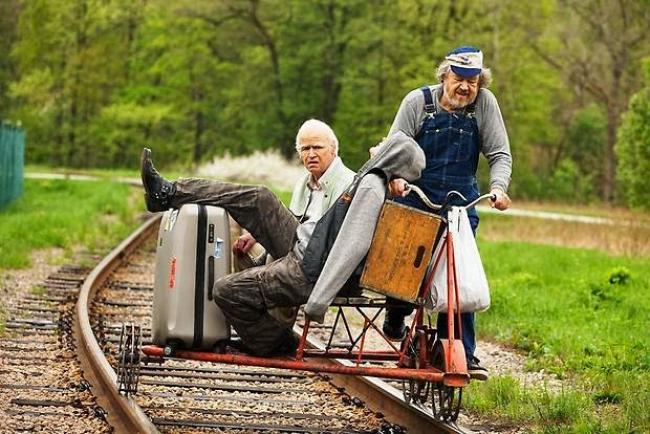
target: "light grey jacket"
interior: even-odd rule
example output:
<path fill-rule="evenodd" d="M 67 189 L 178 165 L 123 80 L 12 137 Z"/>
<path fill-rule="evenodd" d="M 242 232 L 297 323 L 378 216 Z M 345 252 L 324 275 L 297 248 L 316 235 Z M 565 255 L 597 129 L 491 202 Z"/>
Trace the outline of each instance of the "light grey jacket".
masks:
<path fill-rule="evenodd" d="M 343 286 L 367 254 L 369 249 L 380 212 L 386 196 L 386 184 L 390 179 L 398 177 L 411 181 L 416 180 L 425 166 L 425 159 L 423 151 L 413 139 L 398 131 L 387 138 L 375 156 L 368 161 L 359 171 L 358 187 L 319 277 L 312 291 L 304 311 L 309 319 L 319 322 L 323 321 L 325 313 L 338 292 Z"/>
<path fill-rule="evenodd" d="M 320 216 L 326 211 L 351 183 L 354 177 L 355 172 L 345 166 L 340 157 L 337 156 L 332 162 L 324 174 L 320 177 L 319 182 L 324 190 L 324 194 Z M 311 174 L 307 173 L 294 188 L 289 208 L 295 215 L 303 215 L 307 208 L 309 201 L 311 191 L 307 185 L 311 178 Z"/>

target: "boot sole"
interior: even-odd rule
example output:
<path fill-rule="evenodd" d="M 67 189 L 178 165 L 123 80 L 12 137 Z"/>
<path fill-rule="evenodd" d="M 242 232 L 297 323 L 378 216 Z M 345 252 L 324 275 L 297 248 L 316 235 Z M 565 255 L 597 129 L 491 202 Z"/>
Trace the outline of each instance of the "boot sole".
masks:
<path fill-rule="evenodd" d="M 147 195 L 151 194 L 150 193 L 147 189 L 146 183 L 144 178 L 145 166 L 146 161 L 150 160 L 151 154 L 151 150 L 147 148 L 143 148 L 141 155 L 140 163 L 140 167 L 141 181 L 144 189 Z"/>
<path fill-rule="evenodd" d="M 151 196 L 151 192 L 147 188 L 147 184 L 145 181 L 144 172 L 145 174 L 146 166 L 147 162 L 151 160 L 151 150 L 148 148 L 143 148 L 141 155 L 140 164 L 141 183 L 145 192 L 144 195 L 146 208 L 148 211 L 153 213 L 166 211 L 169 208 L 161 207 L 156 201 L 152 201 Z"/>
<path fill-rule="evenodd" d="M 473 380 L 482 381 L 486 381 L 490 378 L 489 377 L 488 373 L 484 371 L 472 371 L 470 373 L 469 371 L 470 378 Z"/>

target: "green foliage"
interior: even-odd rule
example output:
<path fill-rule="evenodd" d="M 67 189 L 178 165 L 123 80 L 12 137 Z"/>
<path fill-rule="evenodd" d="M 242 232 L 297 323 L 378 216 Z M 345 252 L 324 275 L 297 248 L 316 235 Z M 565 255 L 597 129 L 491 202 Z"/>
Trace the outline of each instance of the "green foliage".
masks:
<path fill-rule="evenodd" d="M 643 37 L 649 9 L 638 2 L 627 2 L 617 7 L 591 0 L 523 2 L 512 0 L 457 1 L 267 0 L 178 0 L 171 2 L 163 0 L 5 0 L 0 7 L 0 115 L 23 121 L 29 137 L 28 163 L 70 167 L 130 167 L 137 158 L 137 149 L 146 144 L 156 150 L 161 165 L 193 166 L 225 151 L 235 155 L 274 147 L 291 158 L 295 133 L 302 122 L 314 116 L 332 124 L 340 139 L 342 158 L 355 169 L 367 159 L 367 150 L 386 135 L 402 97 L 410 90 L 436 82 L 434 70 L 449 49 L 460 44 L 480 45 L 495 76 L 491 88 L 497 96 L 508 129 L 515 162 L 512 193 L 521 198 L 571 199 L 564 181 L 577 182 L 579 197 L 587 202 L 610 189 L 611 134 L 638 79 L 640 59 L 650 53 L 650 42 Z M 648 159 L 640 145 L 622 145 L 620 178 L 627 202 L 640 206 L 648 203 L 634 173 L 643 173 Z M 642 127 L 628 127 L 624 143 L 644 143 Z M 606 17 L 600 31 L 584 16 Z M 483 186 L 488 182 L 484 166 L 479 177 Z"/>
<path fill-rule="evenodd" d="M 135 212 L 142 206 L 140 201 L 129 200 L 129 186 L 104 181 L 88 182 L 60 181 L 38 181 L 26 180 L 24 193 L 22 197 L 0 212 L 0 269 L 29 267 L 29 253 L 35 249 L 57 247 L 69 250 L 81 245 L 90 251 L 99 251 L 111 247 L 129 233 L 137 223 L 134 219 Z"/>
<path fill-rule="evenodd" d="M 645 86 L 631 98 L 628 110 L 624 115 L 618 134 L 618 138 L 615 150 L 619 162 L 617 175 L 620 187 L 627 205 L 644 209 L 650 210 L 650 188 L 648 188 L 647 176 L 650 171 L 650 57 L 644 63 L 646 78 Z"/>
<path fill-rule="evenodd" d="M 547 185 L 548 193 L 548 198 L 557 199 L 568 201 L 587 202 L 592 196 L 592 183 L 591 176 L 582 173 L 577 163 L 568 158 L 561 161 L 552 174 Z"/>
<path fill-rule="evenodd" d="M 647 339 L 647 331 L 650 327 L 649 268 L 647 259 L 612 257 L 588 250 L 553 247 L 522 243 L 480 241 L 480 250 L 491 286 L 492 308 L 477 317 L 479 333 L 510 344 L 529 355 L 528 369 L 541 369 L 577 383 L 575 391 L 558 393 L 523 388 L 510 378 L 492 378 L 489 383 L 473 386 L 468 394 L 470 407 L 485 413 L 499 415 L 520 423 L 533 424 L 543 433 L 562 432 L 588 433 L 645 432 L 650 429 L 650 418 L 644 403 L 648 402 L 650 374 L 650 346 Z"/>
<path fill-rule="evenodd" d="M 19 0 L 5 0 L 0 3 L 0 120 L 9 119 L 9 99 L 7 94 L 9 83 L 13 81 L 16 75 L 15 66 L 9 54 L 16 38 L 16 25 L 19 12 Z"/>
<path fill-rule="evenodd" d="M 601 108 L 597 105 L 593 103 L 578 111 L 572 119 L 567 134 L 567 149 L 565 154 L 577 163 L 583 173 L 589 174 L 595 179 L 600 180 L 602 175 L 602 160 L 606 142 L 607 119 Z"/>
<path fill-rule="evenodd" d="M 610 284 L 618 284 L 622 285 L 626 284 L 628 280 L 631 276 L 630 271 L 625 267 L 618 267 L 610 272 L 609 281 Z"/>

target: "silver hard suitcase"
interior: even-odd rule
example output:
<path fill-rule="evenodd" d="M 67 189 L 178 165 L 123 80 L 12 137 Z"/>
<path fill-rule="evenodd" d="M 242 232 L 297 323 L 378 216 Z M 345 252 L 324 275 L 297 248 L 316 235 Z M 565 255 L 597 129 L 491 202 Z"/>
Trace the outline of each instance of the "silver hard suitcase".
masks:
<path fill-rule="evenodd" d="M 212 291 L 214 281 L 231 272 L 230 238 L 228 214 L 223 208 L 193 204 L 185 204 L 180 209 L 166 211 L 162 217 L 157 240 L 152 325 L 153 344 L 166 347 L 166 352 L 172 352 L 176 348 L 211 349 L 218 343 L 230 338 L 230 327 L 221 311 L 214 302 Z"/>

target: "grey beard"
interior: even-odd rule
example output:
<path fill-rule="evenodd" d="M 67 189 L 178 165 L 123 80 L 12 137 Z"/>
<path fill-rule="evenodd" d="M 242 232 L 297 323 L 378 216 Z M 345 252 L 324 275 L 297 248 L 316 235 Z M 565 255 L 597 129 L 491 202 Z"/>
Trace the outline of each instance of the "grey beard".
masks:
<path fill-rule="evenodd" d="M 458 99 L 455 96 L 451 97 L 448 96 L 448 100 L 450 105 L 453 110 L 458 110 L 463 108 L 470 104 L 468 103 L 460 103 Z"/>

